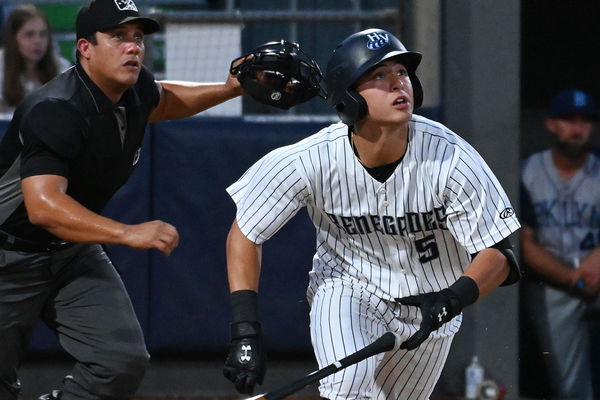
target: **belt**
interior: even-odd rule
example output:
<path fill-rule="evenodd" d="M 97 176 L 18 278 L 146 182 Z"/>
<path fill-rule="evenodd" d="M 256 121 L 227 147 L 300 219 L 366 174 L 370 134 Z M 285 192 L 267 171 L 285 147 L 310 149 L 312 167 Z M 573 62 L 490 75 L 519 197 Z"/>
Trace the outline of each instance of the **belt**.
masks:
<path fill-rule="evenodd" d="M 34 253 L 53 251 L 65 248 L 72 243 L 70 242 L 60 242 L 38 243 L 19 238 L 15 236 L 2 231 L 0 231 L 0 249 L 14 251 L 18 251 Z"/>

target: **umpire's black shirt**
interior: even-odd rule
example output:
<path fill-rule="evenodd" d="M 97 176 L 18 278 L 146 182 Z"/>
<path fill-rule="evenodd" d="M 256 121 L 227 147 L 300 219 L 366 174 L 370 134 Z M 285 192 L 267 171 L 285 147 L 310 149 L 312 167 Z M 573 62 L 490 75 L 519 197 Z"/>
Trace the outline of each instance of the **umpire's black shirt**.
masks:
<path fill-rule="evenodd" d="M 24 239 L 43 244 L 60 240 L 43 229 L 30 223 L 24 206 L 20 180 L 29 176 L 49 174 L 63 176 L 68 180 L 67 194 L 93 212 L 100 213 L 112 196 L 127 180 L 139 158 L 142 141 L 149 115 L 159 102 L 160 94 L 153 76 L 147 69 L 142 68 L 137 83 L 125 92 L 119 104 L 113 104 L 109 99 L 91 80 L 80 65 L 76 65 L 57 77 L 25 99 L 15 111 L 12 120 L 0 145 L 0 230 Z M 118 108 L 125 111 L 125 118 L 120 118 L 127 125 L 119 129 Z"/>

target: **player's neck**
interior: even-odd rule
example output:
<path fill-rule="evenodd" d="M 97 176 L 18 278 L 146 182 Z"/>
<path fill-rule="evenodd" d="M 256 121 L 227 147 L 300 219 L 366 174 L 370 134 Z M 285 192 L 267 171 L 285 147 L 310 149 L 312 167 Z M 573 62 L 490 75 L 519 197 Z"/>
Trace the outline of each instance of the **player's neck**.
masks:
<path fill-rule="evenodd" d="M 582 168 L 586 161 L 588 153 L 586 152 L 582 154 L 575 158 L 573 157 L 568 157 L 559 150 L 553 147 L 551 152 L 553 161 L 556 168 L 560 176 L 564 179 L 569 179 L 574 175 Z"/>
<path fill-rule="evenodd" d="M 354 126 L 351 136 L 351 142 L 356 153 L 362 164 L 370 168 L 384 165 L 392 163 L 403 157 L 406 151 L 408 143 L 408 133 L 409 125 L 405 124 L 392 126 L 383 126 L 381 125 L 373 126 L 367 122 L 362 121 Z"/>

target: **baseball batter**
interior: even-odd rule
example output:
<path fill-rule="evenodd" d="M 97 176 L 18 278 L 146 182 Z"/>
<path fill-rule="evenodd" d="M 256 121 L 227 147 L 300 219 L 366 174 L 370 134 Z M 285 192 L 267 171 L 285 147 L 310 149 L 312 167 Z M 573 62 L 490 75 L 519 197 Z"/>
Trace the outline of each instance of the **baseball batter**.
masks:
<path fill-rule="evenodd" d="M 415 72 L 422 55 L 409 51 L 390 33 L 376 28 L 349 35 L 334 51 L 325 72 L 329 98 L 342 120 L 295 144 L 276 149 L 252 166 L 241 178 L 227 189 L 238 209 L 227 240 L 227 263 L 233 311 L 232 341 L 224 372 L 241 392 L 251 392 L 264 376 L 264 361 L 256 300 L 260 268 L 260 247 L 304 206 L 317 229 L 317 241 L 308 291 L 312 345 L 321 368 L 369 344 L 386 331 L 394 331 L 404 340 L 400 349 L 367 359 L 320 381 L 320 395 L 327 399 L 428 399 L 441 372 L 453 338 L 461 323 L 461 310 L 500 285 L 515 282 L 520 275 L 507 237 L 520 227 L 509 200 L 486 163 L 469 144 L 441 124 L 412 113 L 422 103 L 423 91 Z"/>

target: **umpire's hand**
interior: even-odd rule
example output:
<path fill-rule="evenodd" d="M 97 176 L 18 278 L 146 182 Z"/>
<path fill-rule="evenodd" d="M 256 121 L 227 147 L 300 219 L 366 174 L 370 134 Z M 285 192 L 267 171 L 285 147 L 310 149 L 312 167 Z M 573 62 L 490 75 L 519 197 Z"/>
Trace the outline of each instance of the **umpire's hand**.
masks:
<path fill-rule="evenodd" d="M 262 342 L 261 328 L 259 322 L 237 322 L 231 324 L 231 340 L 230 347 L 223 371 L 225 377 L 234 383 L 238 392 L 246 394 L 252 394 L 256 383 L 262 384 L 266 369 L 266 365 Z"/>
<path fill-rule="evenodd" d="M 122 234 L 123 239 L 118 242 L 136 249 L 156 249 L 169 256 L 174 249 L 179 245 L 179 235 L 177 229 L 172 225 L 159 220 L 155 220 L 134 225 L 127 225 Z"/>

